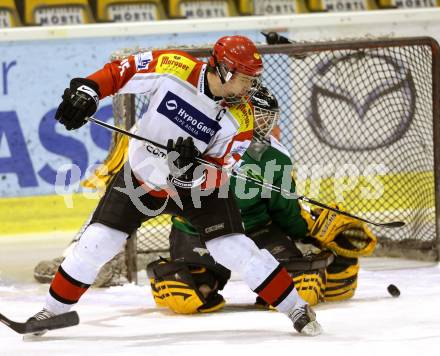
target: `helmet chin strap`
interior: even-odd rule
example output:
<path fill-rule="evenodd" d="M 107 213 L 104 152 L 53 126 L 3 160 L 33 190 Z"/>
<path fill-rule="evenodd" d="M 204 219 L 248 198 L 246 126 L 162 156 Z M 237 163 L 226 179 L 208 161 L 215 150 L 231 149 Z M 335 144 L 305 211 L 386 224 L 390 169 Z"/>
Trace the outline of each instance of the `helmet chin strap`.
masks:
<path fill-rule="evenodd" d="M 223 84 L 227 83 L 226 82 L 221 71 L 219 64 L 215 55 L 213 54 L 214 63 L 216 71 L 219 76 L 222 83 Z"/>
<path fill-rule="evenodd" d="M 216 71 L 218 74 L 222 83 L 223 84 L 224 84 L 230 80 L 232 78 L 233 72 L 227 71 L 226 78 L 222 72 L 222 69 L 220 65 L 217 60 L 216 56 L 213 53 L 212 55 L 214 60 L 214 64 L 216 69 Z"/>

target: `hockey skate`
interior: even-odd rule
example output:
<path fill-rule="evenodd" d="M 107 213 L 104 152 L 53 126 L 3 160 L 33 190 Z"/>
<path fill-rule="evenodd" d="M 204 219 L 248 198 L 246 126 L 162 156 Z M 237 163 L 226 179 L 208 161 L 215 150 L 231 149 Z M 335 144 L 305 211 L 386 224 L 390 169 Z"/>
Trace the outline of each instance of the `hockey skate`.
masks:
<path fill-rule="evenodd" d="M 26 321 L 29 323 L 35 321 L 39 321 L 49 319 L 57 315 L 53 313 L 44 308 Z M 24 335 L 23 339 L 31 339 L 36 336 L 41 336 L 45 334 L 48 330 L 49 329 L 45 329 L 27 334 Z"/>
<path fill-rule="evenodd" d="M 316 315 L 315 313 L 308 304 L 306 304 L 294 309 L 289 313 L 289 318 L 292 320 L 294 328 L 301 334 L 308 336 L 317 336 L 323 332 L 321 325 L 316 321 Z"/>

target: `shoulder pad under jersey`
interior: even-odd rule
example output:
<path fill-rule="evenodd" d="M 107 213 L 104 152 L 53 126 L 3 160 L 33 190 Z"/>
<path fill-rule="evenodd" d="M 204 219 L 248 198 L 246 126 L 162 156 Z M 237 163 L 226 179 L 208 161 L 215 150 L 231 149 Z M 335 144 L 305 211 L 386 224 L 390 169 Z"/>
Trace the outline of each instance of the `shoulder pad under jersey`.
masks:
<path fill-rule="evenodd" d="M 245 101 L 235 104 L 229 107 L 230 112 L 239 125 L 238 133 L 249 131 L 253 131 L 254 117 L 252 107 L 250 103 L 246 101 Z"/>

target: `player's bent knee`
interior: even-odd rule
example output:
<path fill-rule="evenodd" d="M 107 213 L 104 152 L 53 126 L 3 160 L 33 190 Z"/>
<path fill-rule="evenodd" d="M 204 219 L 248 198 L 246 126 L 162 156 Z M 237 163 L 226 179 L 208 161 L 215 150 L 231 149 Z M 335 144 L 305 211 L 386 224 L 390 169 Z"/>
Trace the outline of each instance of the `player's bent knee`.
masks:
<path fill-rule="evenodd" d="M 128 236 L 126 233 L 111 228 L 99 223 L 93 223 L 84 232 L 82 236 L 74 250 L 74 254 L 88 263 L 95 266 L 100 267 L 107 262 L 122 250 Z"/>
<path fill-rule="evenodd" d="M 87 227 L 77 244 L 63 262 L 62 266 L 65 271 L 74 278 L 86 283 L 93 283 L 95 277 L 100 268 L 122 250 L 128 236 L 126 233 L 113 229 L 99 223 L 93 223 Z"/>

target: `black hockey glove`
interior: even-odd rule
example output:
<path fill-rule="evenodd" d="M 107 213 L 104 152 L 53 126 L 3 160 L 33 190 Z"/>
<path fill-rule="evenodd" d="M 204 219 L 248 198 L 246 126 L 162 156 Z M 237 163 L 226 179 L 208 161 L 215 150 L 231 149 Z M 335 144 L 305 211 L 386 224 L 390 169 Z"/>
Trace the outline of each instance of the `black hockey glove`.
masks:
<path fill-rule="evenodd" d="M 172 184 L 179 188 L 188 189 L 199 186 L 201 184 L 205 181 L 206 177 L 204 170 L 200 167 L 195 158 L 201 155 L 195 146 L 192 138 L 190 136 L 183 141 L 183 137 L 179 137 L 175 143 L 172 139 L 169 139 L 167 144 L 168 160 L 168 164 L 170 171 L 170 175 L 169 179 Z"/>
<path fill-rule="evenodd" d="M 73 78 L 70 83 L 70 88 L 66 88 L 62 97 L 63 100 L 59 106 L 55 115 L 55 119 L 65 126 L 67 130 L 78 129 L 86 123 L 86 118 L 94 114 L 97 109 L 99 101 L 99 87 L 94 81 L 83 78 Z"/>

